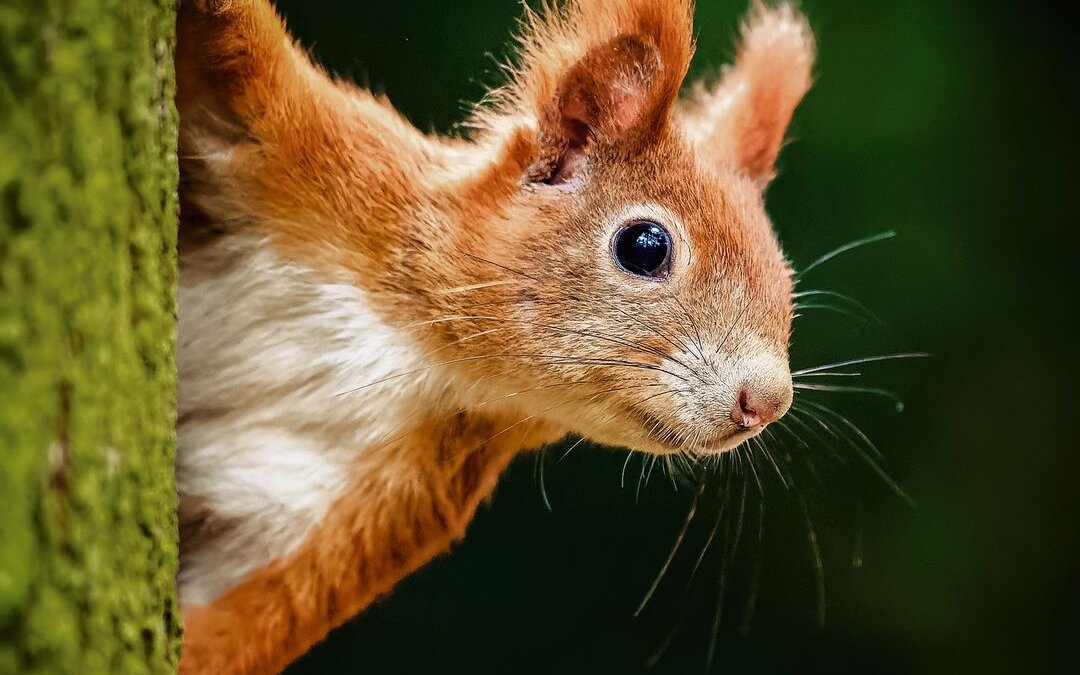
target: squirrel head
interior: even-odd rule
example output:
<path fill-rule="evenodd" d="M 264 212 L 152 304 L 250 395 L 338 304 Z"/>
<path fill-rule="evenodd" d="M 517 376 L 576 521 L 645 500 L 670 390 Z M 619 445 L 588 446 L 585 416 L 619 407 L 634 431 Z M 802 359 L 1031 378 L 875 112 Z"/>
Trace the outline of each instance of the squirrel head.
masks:
<path fill-rule="evenodd" d="M 457 179 L 448 199 L 454 202 L 455 252 L 449 288 L 434 292 L 435 317 L 455 317 L 436 324 L 440 342 L 452 350 L 468 377 L 511 393 L 527 414 L 550 420 L 597 441 L 649 451 L 714 453 L 733 448 L 785 413 L 793 397 L 787 356 L 792 317 L 792 274 L 764 209 L 763 195 L 795 107 L 810 86 L 814 44 L 806 21 L 791 6 L 755 6 L 745 24 L 737 59 L 714 87 L 698 87 L 687 99 L 679 99 L 694 48 L 690 0 L 578 0 L 561 9 L 526 16 L 511 80 L 475 114 L 479 145 L 495 149 L 485 166 Z"/>

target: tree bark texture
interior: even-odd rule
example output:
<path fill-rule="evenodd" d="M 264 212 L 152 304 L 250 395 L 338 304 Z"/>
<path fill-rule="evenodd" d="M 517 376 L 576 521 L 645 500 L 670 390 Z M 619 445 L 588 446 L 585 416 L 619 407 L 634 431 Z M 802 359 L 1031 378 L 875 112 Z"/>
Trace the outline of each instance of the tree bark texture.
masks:
<path fill-rule="evenodd" d="M 174 7 L 172 0 L 0 0 L 0 674 L 170 673 L 177 668 L 180 626 L 174 585 L 177 563 L 176 499 L 173 478 L 175 371 L 174 367 L 177 203 L 176 118 L 173 102 Z"/>

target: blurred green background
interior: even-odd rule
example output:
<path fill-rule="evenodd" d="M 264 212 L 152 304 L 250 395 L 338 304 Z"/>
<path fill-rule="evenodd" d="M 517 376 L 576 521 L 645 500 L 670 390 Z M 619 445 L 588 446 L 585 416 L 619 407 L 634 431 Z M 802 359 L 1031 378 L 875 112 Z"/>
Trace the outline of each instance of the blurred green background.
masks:
<path fill-rule="evenodd" d="M 823 553 L 827 613 L 823 630 L 817 627 L 815 575 L 799 498 L 776 484 L 769 490 L 758 608 L 746 636 L 738 630 L 756 557 L 741 553 L 731 565 L 713 672 L 1032 673 L 1049 671 L 1069 655 L 1079 621 L 1076 397 L 1070 267 L 1077 217 L 1075 182 L 1076 3 L 915 0 L 876 1 L 805 0 L 820 46 L 817 84 L 800 109 L 768 201 L 778 231 L 798 267 L 846 241 L 891 229 L 898 237 L 846 254 L 812 272 L 804 286 L 844 292 L 869 305 L 882 322 L 856 322 L 833 312 L 813 312 L 796 322 L 794 368 L 870 354 L 922 349 L 936 355 L 927 361 L 898 361 L 860 368 L 867 382 L 899 391 L 908 405 L 899 415 L 887 400 L 836 393 L 816 396 L 862 426 L 887 456 L 887 469 L 919 504 L 913 510 L 865 470 L 835 471 L 823 488 L 801 485 Z M 408 580 L 294 666 L 289 673 L 630 673 L 643 671 L 646 660 L 685 614 L 681 629 L 652 673 L 703 673 L 720 572 L 716 544 L 688 589 L 689 570 L 709 529 L 715 506 L 703 507 L 683 550 L 642 616 L 632 613 L 667 554 L 692 498 L 657 473 L 635 497 L 639 462 L 631 462 L 627 488 L 619 487 L 625 453 L 582 447 L 558 464 L 549 452 L 544 476 L 552 510 L 546 510 L 538 487 L 535 456 L 522 457 L 505 476 L 490 507 L 482 508 L 464 542 Z M 499 76 L 494 60 L 503 57 L 519 6 L 510 0 L 364 2 L 280 2 L 292 30 L 330 70 L 382 91 L 420 128 L 447 131 Z M 702 0 L 698 9 L 696 73 L 710 72 L 727 60 L 745 1 Z"/>

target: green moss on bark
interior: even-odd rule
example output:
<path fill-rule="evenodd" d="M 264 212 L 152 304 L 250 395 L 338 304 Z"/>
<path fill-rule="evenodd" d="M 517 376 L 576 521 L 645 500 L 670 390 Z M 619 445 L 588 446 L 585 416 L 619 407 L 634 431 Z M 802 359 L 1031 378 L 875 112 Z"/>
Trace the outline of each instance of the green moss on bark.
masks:
<path fill-rule="evenodd" d="M 172 55 L 174 11 L 172 0 L 0 0 L 0 673 L 169 673 L 176 669 L 180 631 L 174 584 L 178 551 L 173 466 L 176 191 L 176 118 L 173 103 Z"/>

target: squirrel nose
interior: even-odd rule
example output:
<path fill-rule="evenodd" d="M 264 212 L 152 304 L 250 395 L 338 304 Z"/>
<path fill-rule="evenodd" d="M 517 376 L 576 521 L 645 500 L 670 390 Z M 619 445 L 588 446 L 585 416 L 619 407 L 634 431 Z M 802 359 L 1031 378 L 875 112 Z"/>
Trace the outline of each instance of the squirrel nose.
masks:
<path fill-rule="evenodd" d="M 785 410 L 780 399 L 756 388 L 748 383 L 742 385 L 739 389 L 735 403 L 732 407 L 731 417 L 735 424 L 744 429 L 751 429 L 766 425 L 780 418 Z"/>
<path fill-rule="evenodd" d="M 756 433 L 770 423 L 778 420 L 786 413 L 792 402 L 793 384 L 786 359 L 767 352 L 761 352 L 736 363 L 732 384 L 739 383 L 730 402 L 730 418 L 737 429 Z"/>

